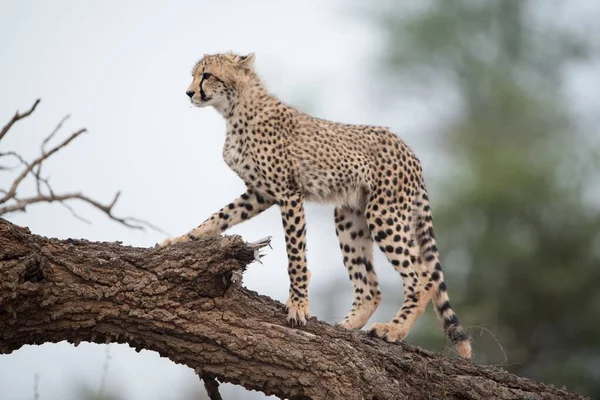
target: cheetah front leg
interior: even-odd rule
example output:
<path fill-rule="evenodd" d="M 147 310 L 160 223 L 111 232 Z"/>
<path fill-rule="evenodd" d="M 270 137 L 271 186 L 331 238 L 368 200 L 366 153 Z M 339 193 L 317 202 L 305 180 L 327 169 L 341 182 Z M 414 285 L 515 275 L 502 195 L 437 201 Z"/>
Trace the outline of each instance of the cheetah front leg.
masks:
<path fill-rule="evenodd" d="M 227 229 L 253 217 L 264 211 L 273 205 L 275 201 L 270 198 L 264 197 L 256 191 L 249 189 L 237 199 L 221 209 L 212 215 L 198 227 L 183 235 L 178 237 L 170 238 L 162 242 L 161 246 L 193 240 L 203 237 L 217 236 Z"/>
<path fill-rule="evenodd" d="M 289 298 L 286 305 L 288 312 L 287 320 L 290 325 L 306 325 L 306 319 L 310 317 L 310 309 L 308 295 L 308 287 L 310 279 L 310 272 L 307 267 L 306 257 L 305 220 L 303 205 L 303 200 L 301 195 L 293 195 L 286 199 L 279 202 L 280 206 L 285 236 L 288 259 L 288 271 L 290 282 Z"/>

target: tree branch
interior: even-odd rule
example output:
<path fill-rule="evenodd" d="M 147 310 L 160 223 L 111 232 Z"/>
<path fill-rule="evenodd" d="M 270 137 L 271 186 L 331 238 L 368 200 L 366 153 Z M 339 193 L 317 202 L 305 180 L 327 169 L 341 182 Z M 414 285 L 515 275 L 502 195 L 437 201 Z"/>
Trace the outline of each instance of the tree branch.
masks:
<path fill-rule="evenodd" d="M 15 178 L 8 189 L 0 189 L 0 216 L 13 212 L 25 212 L 28 206 L 32 204 L 57 202 L 65 207 L 77 218 L 85 222 L 90 223 L 77 214 L 70 205 L 65 202 L 72 200 L 80 200 L 103 212 L 111 219 L 130 228 L 143 230 L 147 228 L 166 234 L 163 230 L 152 224 L 141 219 L 129 217 L 123 218 L 118 217 L 113 214 L 113 209 L 120 195 L 120 191 L 116 193 L 111 203 L 105 205 L 81 193 L 74 193 L 56 194 L 49 182 L 48 178 L 42 177 L 42 167 L 44 162 L 60 150 L 67 146 L 80 135 L 86 132 L 86 129 L 81 129 L 73 133 L 53 148 L 46 150 L 46 146 L 55 136 L 69 117 L 69 114 L 61 120 L 47 137 L 42 141 L 40 155 L 30 163 L 14 151 L 0 152 L 0 158 L 9 156 L 16 158 L 23 169 Z M 40 101 L 38 98 L 29 111 L 22 114 L 18 112 L 1 131 L 0 141 L 16 122 L 27 117 L 33 113 Z M 18 190 L 21 184 L 29 176 L 35 180 L 36 193 L 25 197 L 18 195 Z M 17 167 L 0 166 L 0 170 L 11 170 Z"/>
<path fill-rule="evenodd" d="M 471 399 L 581 399 L 578 395 L 512 375 L 500 369 L 478 365 L 461 359 L 455 360 L 402 343 L 390 344 L 368 336 L 363 331 L 347 331 L 313 319 L 303 329 L 292 329 L 286 325 L 283 304 L 230 283 L 231 278 L 260 256 L 257 251 L 266 241 L 251 246 L 236 236 L 212 238 L 160 248 L 135 248 L 112 243 L 96 243 L 83 240 L 58 240 L 37 236 L 0 218 L 0 353 L 9 353 L 25 345 L 67 340 L 76 345 L 81 341 L 126 343 L 135 348 L 153 350 L 177 363 L 182 363 L 195 370 L 199 376 L 213 378 L 284 398 L 405 399 L 412 398 Z"/>

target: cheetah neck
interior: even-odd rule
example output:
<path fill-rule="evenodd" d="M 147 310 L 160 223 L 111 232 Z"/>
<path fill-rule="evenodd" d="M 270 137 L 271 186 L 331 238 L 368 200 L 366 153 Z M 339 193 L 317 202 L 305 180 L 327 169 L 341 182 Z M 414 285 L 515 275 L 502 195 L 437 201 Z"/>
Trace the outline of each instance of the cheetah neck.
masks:
<path fill-rule="evenodd" d="M 259 129 L 261 123 L 260 116 L 265 114 L 265 111 L 280 103 L 273 95 L 269 94 L 262 85 L 256 84 L 239 94 L 228 113 L 224 115 L 226 122 L 226 136 L 223 151 L 223 157 L 229 167 L 239 175 L 244 180 L 251 178 L 251 174 L 247 160 L 252 158 L 254 143 L 256 140 Z"/>
<path fill-rule="evenodd" d="M 267 90 L 260 81 L 258 81 L 246 87 L 237 90 L 230 105 L 225 110 L 219 110 L 227 122 L 245 120 L 256 114 L 270 102 L 277 101 Z"/>
<path fill-rule="evenodd" d="M 260 85 L 256 85 L 246 91 L 240 93 L 232 104 L 229 110 L 224 116 L 227 128 L 226 132 L 227 142 L 231 144 L 244 143 L 258 121 L 257 116 L 262 114 L 264 110 L 268 108 L 270 104 L 277 102 L 276 98 L 268 93 L 264 87 Z"/>

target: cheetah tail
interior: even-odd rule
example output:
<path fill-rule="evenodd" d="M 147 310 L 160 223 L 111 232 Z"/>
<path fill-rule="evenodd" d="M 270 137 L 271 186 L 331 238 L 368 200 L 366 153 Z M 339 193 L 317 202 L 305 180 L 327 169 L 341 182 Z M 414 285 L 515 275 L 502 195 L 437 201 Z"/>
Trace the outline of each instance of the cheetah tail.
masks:
<path fill-rule="evenodd" d="M 441 266 L 439 259 L 439 254 L 436 243 L 431 212 L 427 195 L 423 187 L 419 197 L 415 204 L 417 212 L 416 215 L 416 238 L 418 242 L 422 256 L 427 265 L 428 270 L 431 274 L 430 279 L 434 283 L 432 301 L 435 307 L 436 313 L 443 323 L 444 331 L 446 336 L 455 346 L 457 352 L 462 358 L 470 359 L 472 354 L 470 338 L 467 332 L 460 324 L 457 316 L 450 304 L 449 297 Z"/>
<path fill-rule="evenodd" d="M 460 323 L 456 314 L 450 305 L 449 298 L 447 291 L 447 287 L 443 279 L 441 270 L 435 270 L 440 273 L 440 278 L 435 289 L 432 300 L 434 304 L 437 315 L 442 320 L 445 334 L 450 341 L 450 342 L 454 344 L 457 352 L 462 358 L 470 359 L 472 354 L 470 339 L 469 335 L 462 325 Z"/>

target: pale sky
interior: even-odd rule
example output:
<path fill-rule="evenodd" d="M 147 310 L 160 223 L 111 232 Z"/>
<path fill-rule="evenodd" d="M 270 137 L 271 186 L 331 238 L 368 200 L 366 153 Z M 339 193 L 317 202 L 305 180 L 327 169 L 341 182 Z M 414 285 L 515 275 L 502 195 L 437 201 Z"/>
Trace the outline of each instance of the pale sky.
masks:
<path fill-rule="evenodd" d="M 2 150 L 13 149 L 30 158 L 37 154 L 41 141 L 64 115 L 71 114 L 59 139 L 84 126 L 89 131 L 48 162 L 45 169 L 57 191 L 79 190 L 99 200 L 108 202 L 117 190 L 123 191 L 115 213 L 146 219 L 174 235 L 183 234 L 244 191 L 243 183 L 221 159 L 225 123 L 215 110 L 191 108 L 186 93 L 192 65 L 205 53 L 231 51 L 256 54 L 256 67 L 271 91 L 284 100 L 320 117 L 342 122 L 392 126 L 427 162 L 426 174 L 433 174 L 443 161 L 428 158 L 421 131 L 447 120 L 447 102 L 442 95 L 393 102 L 399 111 L 386 114 L 372 99 L 373 76 L 369 72 L 372 56 L 381 48 L 373 27 L 353 16 L 343 0 L 303 2 L 261 1 L 175 1 L 170 3 L 155 1 L 19 1 L 0 3 L 0 73 L 0 125 L 4 125 L 17 110 L 26 111 L 37 97 L 43 99 L 33 116 L 17 124 L 2 142 Z M 0 355 L 0 397 L 4 400 L 33 398 L 34 374 L 40 375 L 40 400 L 67 399 L 80 380 L 98 387 L 107 347 L 83 343 L 78 348 L 62 343 L 25 347 L 9 355 Z M 121 393 L 126 399 L 177 399 L 185 387 L 200 394 L 204 391 L 193 371 L 145 350 L 138 354 L 125 345 L 110 345 L 111 360 L 105 388 Z M 160 233 L 135 231 L 122 227 L 88 206 L 72 203 L 78 212 L 93 223 L 87 226 L 57 204 L 31 207 L 26 214 L 8 216 L 12 222 L 29 227 L 34 233 L 61 238 L 75 237 L 93 240 L 120 241 L 130 245 L 151 246 L 165 238 Z M 249 241 L 273 235 L 273 250 L 269 250 L 263 265 L 252 265 L 244 276 L 244 286 L 283 302 L 287 299 L 288 282 L 283 234 L 278 210 L 274 208 L 226 233 L 240 234 Z M 346 277 L 333 226 L 332 206 L 308 205 L 307 210 L 308 257 L 312 293 Z M 398 292 L 383 296 L 400 304 L 401 280 L 389 264 L 377 253 L 376 268 L 381 281 L 397 283 Z M 585 78 L 573 81 L 574 97 L 586 103 L 600 92 L 597 81 L 594 90 Z M 327 322 L 339 322 L 351 304 L 351 284 L 346 282 L 346 297 L 338 300 L 343 312 Z M 263 398 L 259 395 L 226 387 L 225 398 Z M 391 314 L 378 311 L 368 324 L 389 320 Z M 323 317 L 323 308 L 312 301 L 313 313 Z M 0 187 L 8 186 L 8 174 L 1 172 Z"/>

